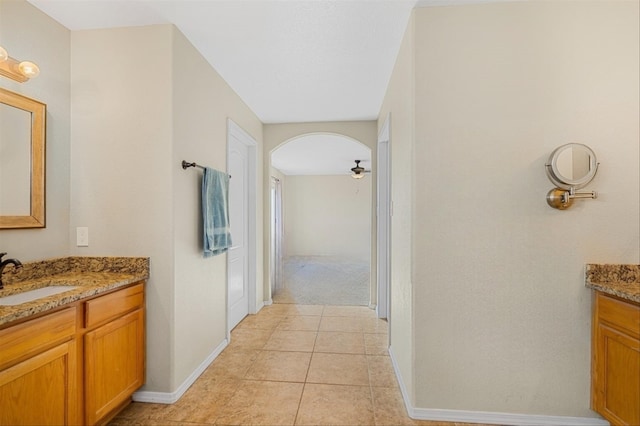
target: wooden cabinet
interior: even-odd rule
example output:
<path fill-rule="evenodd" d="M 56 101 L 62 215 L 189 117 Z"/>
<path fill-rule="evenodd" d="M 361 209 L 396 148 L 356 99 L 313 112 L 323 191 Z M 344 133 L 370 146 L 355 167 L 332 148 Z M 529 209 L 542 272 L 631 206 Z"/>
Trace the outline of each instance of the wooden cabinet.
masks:
<path fill-rule="evenodd" d="M 144 324 L 144 292 L 142 282 L 92 299 L 79 301 L 63 309 L 0 330 L 0 425 L 37 425 L 98 424 L 105 423 L 129 402 L 131 396 L 144 382 L 145 353 Z"/>
<path fill-rule="evenodd" d="M 78 408 L 76 345 L 76 308 L 74 307 L 8 328 L 0 331 L 0 340 L 2 344 L 0 351 L 0 425 L 54 425 L 78 423 Z"/>
<path fill-rule="evenodd" d="M 611 297 L 600 292 L 596 292 L 594 298 L 593 323 L 592 335 L 593 339 L 592 358 L 592 408 L 612 423 L 616 425 L 640 425 L 640 305 Z"/>
<path fill-rule="evenodd" d="M 84 335 L 85 386 L 85 420 L 87 424 L 94 424 L 104 419 L 129 401 L 130 395 L 144 383 L 144 322 L 142 285 L 137 285 L 86 303 L 86 319 L 89 326 L 103 323 Z"/>

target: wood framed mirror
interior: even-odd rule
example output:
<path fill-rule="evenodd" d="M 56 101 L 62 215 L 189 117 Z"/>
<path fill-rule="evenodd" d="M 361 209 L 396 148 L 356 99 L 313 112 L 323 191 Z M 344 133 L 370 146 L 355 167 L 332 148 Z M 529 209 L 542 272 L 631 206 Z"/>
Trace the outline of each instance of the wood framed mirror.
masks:
<path fill-rule="evenodd" d="M 45 135 L 46 105 L 38 101 L 10 91 L 0 88 L 0 229 L 33 228 L 45 228 Z"/>

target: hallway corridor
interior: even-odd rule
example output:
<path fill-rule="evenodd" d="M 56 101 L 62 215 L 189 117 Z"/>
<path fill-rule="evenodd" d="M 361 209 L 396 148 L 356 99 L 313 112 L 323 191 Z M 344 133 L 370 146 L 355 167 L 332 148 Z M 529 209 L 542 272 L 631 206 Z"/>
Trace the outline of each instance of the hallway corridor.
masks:
<path fill-rule="evenodd" d="M 178 402 L 172 405 L 133 403 L 112 421 L 111 425 L 333 425 L 455 425 L 450 423 L 415 421 L 407 417 L 401 395 L 386 348 L 388 339 L 387 322 L 375 317 L 374 311 L 362 306 L 335 306 L 276 304 L 263 308 L 258 314 L 246 317 L 232 332 L 231 343 L 207 369 Z"/>
<path fill-rule="evenodd" d="M 370 287 L 370 263 L 352 258 L 348 259 L 342 256 L 291 256 L 284 259 L 283 278 L 283 286 L 273 294 L 273 303 L 320 305 L 340 305 L 365 306 L 369 305 Z"/>

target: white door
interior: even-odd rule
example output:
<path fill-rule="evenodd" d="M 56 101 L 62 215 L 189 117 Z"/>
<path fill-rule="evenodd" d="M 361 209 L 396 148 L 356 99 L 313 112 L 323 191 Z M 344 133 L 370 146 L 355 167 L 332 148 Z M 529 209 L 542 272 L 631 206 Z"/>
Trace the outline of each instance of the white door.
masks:
<path fill-rule="evenodd" d="M 390 261 L 390 232 L 391 222 L 390 169 L 389 122 L 389 115 L 387 118 L 380 132 L 378 139 L 377 198 L 378 202 L 377 215 L 377 275 L 378 279 L 377 288 L 377 316 L 380 318 L 388 318 L 389 314 Z"/>
<path fill-rule="evenodd" d="M 228 171 L 231 176 L 229 188 L 229 216 L 232 245 L 228 253 L 228 330 L 233 329 L 248 313 L 249 300 L 248 257 L 248 168 L 249 164 L 248 157 L 248 147 L 238 138 L 230 132 L 228 143 Z"/>

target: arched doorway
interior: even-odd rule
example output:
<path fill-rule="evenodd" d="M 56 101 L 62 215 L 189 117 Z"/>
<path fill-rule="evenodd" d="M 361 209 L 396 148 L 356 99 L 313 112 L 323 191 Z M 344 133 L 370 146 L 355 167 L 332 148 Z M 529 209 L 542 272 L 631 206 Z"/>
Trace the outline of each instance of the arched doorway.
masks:
<path fill-rule="evenodd" d="M 356 159 L 367 172 L 371 169 L 372 154 L 370 148 L 355 139 L 339 134 L 314 133 L 297 136 L 280 145 L 270 153 L 271 204 L 270 243 L 271 295 L 274 303 L 361 305 L 371 305 L 371 257 L 372 223 L 371 211 L 373 184 L 370 174 L 364 173 L 364 178 L 354 179 L 351 175 Z"/>

